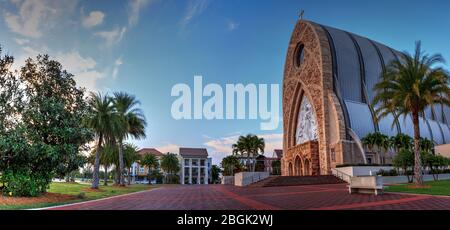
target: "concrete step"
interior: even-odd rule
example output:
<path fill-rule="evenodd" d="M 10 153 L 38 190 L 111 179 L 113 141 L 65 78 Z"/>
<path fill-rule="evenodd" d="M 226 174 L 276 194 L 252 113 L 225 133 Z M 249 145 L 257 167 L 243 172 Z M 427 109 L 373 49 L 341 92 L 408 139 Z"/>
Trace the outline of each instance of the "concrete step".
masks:
<path fill-rule="evenodd" d="M 249 186 L 256 187 L 266 187 L 287 186 L 311 185 L 326 184 L 333 184 L 346 183 L 346 182 L 334 176 L 330 175 L 325 175 L 321 176 L 272 176 L 264 180 L 258 182 Z"/>

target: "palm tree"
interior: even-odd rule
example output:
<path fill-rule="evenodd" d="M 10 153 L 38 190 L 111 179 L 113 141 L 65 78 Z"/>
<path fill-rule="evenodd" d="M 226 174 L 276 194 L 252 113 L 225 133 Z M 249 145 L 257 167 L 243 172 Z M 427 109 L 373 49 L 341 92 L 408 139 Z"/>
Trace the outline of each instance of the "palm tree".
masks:
<path fill-rule="evenodd" d="M 112 133 L 113 127 L 113 120 L 114 108 L 112 104 L 111 98 L 107 95 L 103 95 L 100 93 L 91 93 L 90 97 L 88 102 L 91 110 L 86 120 L 87 126 L 91 128 L 95 133 L 97 139 L 97 143 L 94 164 L 93 179 L 91 188 L 98 189 L 99 183 L 100 152 L 101 151 L 104 139 L 109 137 Z"/>
<path fill-rule="evenodd" d="M 138 153 L 138 147 L 134 145 L 129 143 L 125 143 L 123 147 L 124 148 L 123 153 L 124 151 L 123 157 L 124 167 L 128 169 L 128 185 L 132 184 L 131 183 L 131 168 L 133 163 L 141 160 L 141 156 Z"/>
<path fill-rule="evenodd" d="M 122 92 L 115 92 L 114 95 L 113 102 L 117 115 L 117 122 L 115 126 L 115 134 L 119 147 L 119 184 L 124 186 L 124 179 L 122 174 L 124 170 L 124 159 L 123 152 L 124 150 L 123 141 L 129 137 L 132 137 L 136 139 L 145 138 L 145 128 L 146 124 L 145 117 L 140 109 L 135 107 L 141 103 L 132 95 Z"/>
<path fill-rule="evenodd" d="M 382 152 L 386 152 L 391 146 L 391 142 L 389 137 L 379 132 L 374 132 L 376 133 L 369 133 L 368 135 L 361 139 L 363 145 L 367 147 L 370 151 L 375 151 L 376 152 L 379 159 L 379 163 L 384 163 L 381 159 Z"/>
<path fill-rule="evenodd" d="M 152 175 L 152 171 L 158 168 L 159 166 L 158 160 L 155 155 L 151 154 L 145 154 L 144 158 L 142 159 L 141 164 L 147 167 L 148 167 L 148 176 L 150 177 Z M 149 177 L 149 181 L 151 181 L 150 179 Z"/>
<path fill-rule="evenodd" d="M 376 114 L 378 119 L 393 114 L 395 123 L 399 120 L 400 116 L 404 116 L 405 120 L 408 114 L 410 114 L 414 127 L 414 176 L 416 185 L 419 186 L 423 185 L 420 155 L 420 137 L 419 116 L 424 114 L 424 109 L 429 106 L 433 107 L 436 104 L 443 104 L 450 105 L 450 91 L 449 86 L 450 80 L 448 74 L 442 67 L 436 67 L 436 64 L 441 64 L 445 62 L 443 58 L 440 54 L 435 54 L 430 56 L 421 51 L 421 42 L 416 42 L 415 55 L 405 53 L 405 58 L 401 60 L 393 60 L 387 67 L 381 77 L 381 81 L 374 86 L 376 95 L 373 100 L 372 105 L 375 109 Z"/>
<path fill-rule="evenodd" d="M 104 186 L 107 186 L 108 176 L 108 168 L 110 168 L 114 163 L 114 156 L 118 154 L 116 145 L 113 144 L 108 141 L 104 141 L 106 142 L 102 147 L 101 151 L 100 152 L 100 163 L 104 168 Z M 91 154 L 88 159 L 89 159 L 89 162 L 93 164 L 95 161 L 95 156 L 97 151 L 97 147 L 92 150 Z"/>
<path fill-rule="evenodd" d="M 256 171 L 255 170 L 256 158 L 259 154 L 264 152 L 265 144 L 265 142 L 263 138 L 259 138 L 258 136 L 250 134 L 246 135 L 248 136 L 240 136 L 238 140 L 235 144 L 232 145 L 233 153 L 235 155 L 239 155 L 246 158 L 246 162 L 247 168 L 252 172 Z M 250 159 L 252 160 L 250 164 Z"/>
<path fill-rule="evenodd" d="M 412 149 L 413 143 L 413 139 L 409 136 L 405 134 L 400 133 L 390 138 L 391 145 L 394 149 L 397 154 L 401 149 L 408 149 L 408 150 Z"/>
<path fill-rule="evenodd" d="M 241 168 L 241 164 L 237 158 L 235 157 L 237 156 L 229 155 L 231 156 L 224 157 L 222 160 L 221 165 L 224 170 L 224 175 L 229 176 L 233 176 L 235 172 Z"/>
<path fill-rule="evenodd" d="M 174 182 L 173 181 L 173 175 L 177 173 L 180 169 L 179 162 L 177 157 L 176 154 L 172 153 L 168 153 L 161 157 L 161 169 L 165 171 L 166 173 L 166 181 L 168 181 L 170 183 Z M 170 177 L 167 179 L 167 175 L 170 175 Z"/>

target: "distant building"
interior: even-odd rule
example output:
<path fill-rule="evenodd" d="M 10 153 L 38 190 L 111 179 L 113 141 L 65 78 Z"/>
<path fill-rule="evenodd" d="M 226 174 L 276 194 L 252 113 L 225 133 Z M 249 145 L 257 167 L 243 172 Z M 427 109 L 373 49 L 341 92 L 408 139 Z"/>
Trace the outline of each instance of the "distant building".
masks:
<path fill-rule="evenodd" d="M 261 155 L 256 158 L 257 162 L 257 163 L 260 168 L 257 167 L 257 171 L 262 171 L 261 168 L 264 167 L 263 171 L 268 172 L 272 174 L 274 173 L 274 168 L 273 170 L 272 163 L 275 161 L 280 161 L 283 153 L 281 149 L 275 149 L 273 153 L 272 157 L 267 157 L 263 155 Z"/>
<path fill-rule="evenodd" d="M 146 166 L 142 165 L 138 162 L 136 162 L 132 164 L 131 170 L 131 174 L 133 182 L 140 181 L 147 181 L 148 174 L 150 169 Z M 150 154 L 155 156 L 158 160 L 158 165 L 160 165 L 160 160 L 161 158 L 164 154 L 158 150 L 154 148 L 144 148 L 140 150 L 139 149 L 138 154 L 142 156 L 142 160 L 146 155 Z M 152 181 L 152 183 L 156 183 L 154 182 Z"/>
<path fill-rule="evenodd" d="M 180 180 L 181 184 L 208 184 L 211 172 L 211 168 L 212 160 L 208 156 L 208 151 L 204 148 L 187 148 L 181 147 L 179 150 L 179 157 L 181 164 Z"/>

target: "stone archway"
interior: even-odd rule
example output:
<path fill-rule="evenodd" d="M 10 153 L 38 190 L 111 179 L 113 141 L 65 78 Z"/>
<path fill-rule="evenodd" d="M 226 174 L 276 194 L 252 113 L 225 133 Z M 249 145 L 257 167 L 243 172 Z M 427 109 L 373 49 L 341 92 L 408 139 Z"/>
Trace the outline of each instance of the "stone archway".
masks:
<path fill-rule="evenodd" d="M 308 176 L 312 175 L 311 172 L 310 166 L 310 162 L 307 158 L 304 162 L 304 175 Z"/>
<path fill-rule="evenodd" d="M 293 175 L 293 167 L 291 161 L 288 166 L 288 175 L 291 176 Z"/>
<path fill-rule="evenodd" d="M 303 174 L 302 171 L 302 162 L 299 156 L 298 155 L 295 159 L 294 167 L 295 169 L 295 176 L 301 176 Z"/>

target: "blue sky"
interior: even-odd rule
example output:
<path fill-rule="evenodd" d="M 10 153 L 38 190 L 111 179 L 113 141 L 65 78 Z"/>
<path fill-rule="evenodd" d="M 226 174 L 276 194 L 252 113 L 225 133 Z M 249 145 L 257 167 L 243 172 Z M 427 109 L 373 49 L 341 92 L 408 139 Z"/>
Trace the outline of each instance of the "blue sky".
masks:
<path fill-rule="evenodd" d="M 450 2 L 445 0 L 425 1 L 368 1 L 344 0 L 340 1 L 266 0 L 132 0 L 125 1 L 38 0 L 0 0 L 0 42 L 5 52 L 16 57 L 16 66 L 22 65 L 25 58 L 40 53 L 47 53 L 63 63 L 64 67 L 75 74 L 78 84 L 90 90 L 109 92 L 114 91 L 127 91 L 139 98 L 148 121 L 146 140 L 132 141 L 141 147 L 155 147 L 163 151 L 177 152 L 178 146 L 195 147 L 206 147 L 216 163 L 230 151 L 230 146 L 240 134 L 254 133 L 264 136 L 267 142 L 266 155 L 271 155 L 274 148 L 281 147 L 282 123 L 277 130 L 260 131 L 260 120 L 174 120 L 170 114 L 171 104 L 176 98 L 170 96 L 172 86 L 178 83 L 193 84 L 193 75 L 202 75 L 204 83 L 231 84 L 243 83 L 268 84 L 281 84 L 287 46 L 301 8 L 305 10 L 305 19 L 350 31 L 370 38 L 402 51 L 412 51 L 415 40 L 422 40 L 424 49 L 431 53 L 439 52 L 450 62 Z"/>

